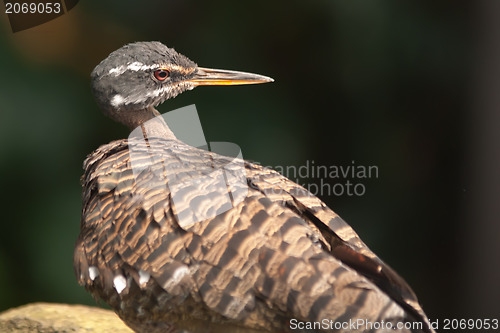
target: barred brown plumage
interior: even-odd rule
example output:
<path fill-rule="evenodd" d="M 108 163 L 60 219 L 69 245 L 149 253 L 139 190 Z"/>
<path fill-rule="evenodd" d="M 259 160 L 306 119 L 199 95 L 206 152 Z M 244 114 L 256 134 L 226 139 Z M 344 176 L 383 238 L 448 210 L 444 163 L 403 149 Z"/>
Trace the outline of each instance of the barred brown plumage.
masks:
<path fill-rule="evenodd" d="M 75 247 L 74 266 L 78 281 L 96 297 L 108 303 L 135 332 L 275 332 L 292 331 L 291 320 L 302 322 L 320 322 L 324 319 L 339 323 L 362 319 L 372 323 L 391 322 L 421 323 L 420 328 L 399 329 L 340 328 L 338 332 L 434 332 L 410 287 L 363 243 L 354 230 L 320 200 L 301 187 L 274 171 L 246 161 L 241 161 L 241 170 L 226 168 L 229 174 L 243 171 L 246 176 L 247 191 L 243 200 L 230 209 L 193 224 L 182 224 L 179 219 L 179 205 L 173 206 L 168 180 L 171 175 L 187 183 L 201 175 L 208 168 L 214 170 L 229 163 L 231 158 L 189 146 L 176 139 L 167 127 L 155 127 L 146 141 L 133 139 L 115 141 L 100 147 L 87 158 L 84 164 L 81 232 Z M 185 90 L 203 84 L 234 84 L 267 82 L 271 79 L 253 74 L 204 69 L 159 43 L 132 43 L 114 52 L 95 69 L 92 76 L 94 93 L 100 105 L 108 115 L 133 129 L 159 114 L 152 106 Z M 208 202 L 194 189 L 180 189 L 181 201 L 202 211 L 217 211 L 224 203 L 212 195 Z M 169 79 L 157 83 L 151 73 L 159 68 L 169 70 Z M 138 174 L 132 170 L 132 163 L 142 166 Z M 177 155 L 184 163 L 168 158 Z"/>

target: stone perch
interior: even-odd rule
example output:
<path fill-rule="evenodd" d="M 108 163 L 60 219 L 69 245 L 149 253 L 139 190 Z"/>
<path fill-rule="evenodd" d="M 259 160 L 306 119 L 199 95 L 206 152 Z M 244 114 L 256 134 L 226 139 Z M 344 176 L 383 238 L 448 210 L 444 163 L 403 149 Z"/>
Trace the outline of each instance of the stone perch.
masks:
<path fill-rule="evenodd" d="M 93 333 L 110 332 L 117 333 L 134 333 L 112 311 L 99 308 L 80 305 L 54 304 L 52 303 L 32 303 L 5 311 L 0 314 L 0 332 L 5 333 Z"/>

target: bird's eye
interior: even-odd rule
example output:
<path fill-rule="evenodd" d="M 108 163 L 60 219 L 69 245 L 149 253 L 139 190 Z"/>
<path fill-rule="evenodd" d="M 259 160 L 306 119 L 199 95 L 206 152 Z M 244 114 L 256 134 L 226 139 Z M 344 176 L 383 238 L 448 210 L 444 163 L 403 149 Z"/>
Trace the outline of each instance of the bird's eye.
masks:
<path fill-rule="evenodd" d="M 159 81 L 163 81 L 167 78 L 168 78 L 170 74 L 168 70 L 164 69 L 159 69 L 154 72 L 154 77 Z"/>

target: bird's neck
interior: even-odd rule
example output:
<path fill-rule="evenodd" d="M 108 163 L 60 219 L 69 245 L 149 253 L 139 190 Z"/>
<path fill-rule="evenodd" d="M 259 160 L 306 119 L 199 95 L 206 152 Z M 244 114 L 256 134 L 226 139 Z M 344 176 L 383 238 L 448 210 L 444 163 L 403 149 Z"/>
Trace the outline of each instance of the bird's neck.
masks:
<path fill-rule="evenodd" d="M 143 134 L 144 138 L 151 138 L 156 137 L 173 140 L 177 140 L 174 134 L 170 129 L 161 115 L 154 107 L 151 106 L 147 108 L 140 110 L 135 110 L 125 115 L 122 114 L 120 121 L 128 127 L 132 131 L 140 127 Z"/>

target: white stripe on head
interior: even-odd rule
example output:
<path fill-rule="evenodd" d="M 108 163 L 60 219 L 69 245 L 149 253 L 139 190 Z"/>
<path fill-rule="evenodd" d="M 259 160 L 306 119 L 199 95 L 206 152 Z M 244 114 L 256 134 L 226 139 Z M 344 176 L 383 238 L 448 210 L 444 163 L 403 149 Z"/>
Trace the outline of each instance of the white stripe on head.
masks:
<path fill-rule="evenodd" d="M 146 65 L 140 62 L 134 62 L 126 65 L 121 65 L 113 68 L 109 70 L 108 74 L 111 74 L 115 76 L 118 76 L 122 74 L 128 70 L 135 71 L 135 72 L 140 71 L 151 69 L 158 68 L 161 66 L 157 64 L 150 65 Z"/>
<path fill-rule="evenodd" d="M 111 100 L 111 105 L 116 108 L 124 104 L 125 100 L 120 94 L 117 94 L 113 96 Z"/>
<path fill-rule="evenodd" d="M 128 97 L 121 101 L 121 105 L 126 104 L 124 105 L 133 104 L 141 104 L 152 98 L 156 98 L 165 93 L 168 93 L 171 89 L 172 91 L 172 87 L 168 86 L 163 86 L 159 88 L 148 92 L 138 96 L 134 96 L 134 98 L 130 97 Z"/>

